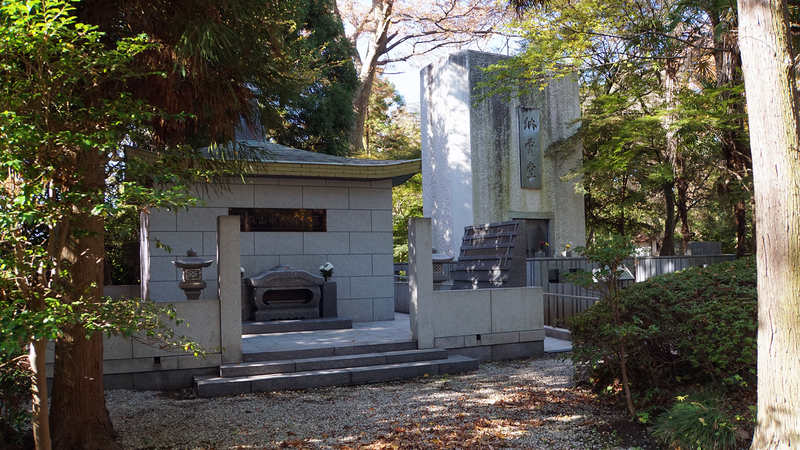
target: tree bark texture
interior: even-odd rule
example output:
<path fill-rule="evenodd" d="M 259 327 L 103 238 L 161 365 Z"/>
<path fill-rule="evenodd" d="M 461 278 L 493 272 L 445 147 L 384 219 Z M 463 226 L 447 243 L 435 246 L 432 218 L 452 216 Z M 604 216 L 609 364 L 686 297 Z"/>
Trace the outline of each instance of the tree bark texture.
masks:
<path fill-rule="evenodd" d="M 683 157 L 679 148 L 677 134 L 673 126 L 677 120 L 674 110 L 676 92 L 680 89 L 678 77 L 678 73 L 680 66 L 680 58 L 675 57 L 666 60 L 664 85 L 665 101 L 668 111 L 663 120 L 666 131 L 666 151 L 668 159 L 672 166 L 673 180 L 669 188 L 671 192 L 667 199 L 668 215 L 665 225 L 665 242 L 668 234 L 672 235 L 673 245 L 668 249 L 664 249 L 667 253 L 662 252 L 662 256 L 667 255 L 674 255 L 674 234 L 675 220 L 674 216 L 670 219 L 670 213 L 674 214 L 674 206 L 677 205 L 678 215 L 682 225 L 682 249 L 685 253 L 685 245 L 687 241 L 688 227 L 688 212 L 686 206 L 687 199 L 686 194 L 687 186 L 684 177 Z M 678 193 L 676 202 L 675 189 Z M 671 229 L 667 230 L 670 225 Z"/>
<path fill-rule="evenodd" d="M 788 30 L 788 8 L 785 2 L 774 0 L 738 0 L 739 26 L 751 138 L 756 212 L 759 320 L 758 331 L 758 418 L 751 449 L 800 449 L 800 213 L 800 132 L 798 128 L 799 103 L 796 90 L 792 48 Z"/>
<path fill-rule="evenodd" d="M 675 219 L 675 204 L 674 183 L 668 183 L 663 186 L 666 208 L 666 212 L 664 233 L 664 237 L 659 254 L 659 256 L 671 256 L 675 255 L 675 247 L 674 234 L 676 222 Z"/>
<path fill-rule="evenodd" d="M 688 184 L 685 173 L 685 160 L 680 153 L 675 156 L 674 169 L 676 174 L 675 179 L 675 186 L 678 192 L 676 205 L 681 226 L 681 254 L 687 255 L 689 244 L 692 238 L 692 234 L 690 230 L 688 215 Z"/>
<path fill-rule="evenodd" d="M 37 450 L 51 450 L 52 446 L 51 442 L 49 426 L 49 415 L 46 374 L 46 354 L 47 340 L 36 340 L 30 344 L 29 355 L 29 359 L 32 376 L 32 380 L 31 384 L 33 401 L 32 402 L 33 415 L 32 420 L 35 444 Z"/>
<path fill-rule="evenodd" d="M 97 450 L 122 448 L 115 442 L 116 436 L 105 403 L 103 388 L 103 337 L 101 333 L 95 333 L 87 340 L 85 328 L 79 324 L 72 324 L 62 328 L 63 336 L 56 341 L 51 417 L 51 431 L 54 450 Z M 81 301 L 97 303 L 102 301 L 104 246 L 104 225 L 102 217 L 89 214 L 91 205 L 102 199 L 105 182 L 102 158 L 97 150 L 75 151 L 73 166 L 80 182 L 73 188 L 84 193 L 90 193 L 95 197 L 73 206 L 73 229 L 80 231 L 62 250 L 62 257 L 70 269 L 71 278 L 63 281 L 67 300 L 72 302 Z"/>
<path fill-rule="evenodd" d="M 355 152 L 363 149 L 364 145 L 363 140 L 365 123 L 368 111 L 369 100 L 380 57 L 385 53 L 387 44 L 394 0 L 373 0 L 372 13 L 374 21 L 377 25 L 375 31 L 371 36 L 368 45 L 367 55 L 361 63 L 359 70 L 359 86 L 354 97 L 353 104 L 356 116 L 355 126 L 351 133 L 350 142 L 350 150 Z"/>
<path fill-rule="evenodd" d="M 737 118 L 744 115 L 745 109 L 745 97 L 732 91 L 735 87 L 743 85 L 741 73 L 742 65 L 740 48 L 736 36 L 732 33 L 724 33 L 715 39 L 715 49 L 714 54 L 717 88 L 728 89 L 721 94 L 721 100 L 728 102 L 727 113 L 734 117 L 733 122 L 734 126 L 723 131 L 720 144 L 725 162 L 725 167 L 732 176 L 728 183 L 723 186 L 726 197 L 737 196 L 731 202 L 733 210 L 737 237 L 737 242 L 735 251 L 737 258 L 743 257 L 747 253 L 748 243 L 746 239 L 747 233 L 747 209 L 742 189 L 731 189 L 731 185 L 735 183 L 741 183 L 752 169 L 751 149 L 746 140 L 746 132 L 744 120 Z M 711 19 L 713 29 L 717 29 L 720 23 L 719 11 L 706 11 Z"/>

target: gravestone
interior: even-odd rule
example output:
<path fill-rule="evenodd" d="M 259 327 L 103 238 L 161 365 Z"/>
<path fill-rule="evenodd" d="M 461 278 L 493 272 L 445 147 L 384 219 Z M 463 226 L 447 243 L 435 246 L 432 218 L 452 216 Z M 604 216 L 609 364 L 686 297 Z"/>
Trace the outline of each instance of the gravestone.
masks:
<path fill-rule="evenodd" d="M 458 257 L 461 231 L 469 225 L 519 220 L 526 236 L 526 253 L 529 258 L 546 243 L 551 257 L 554 250 L 570 243 L 574 246 L 585 244 L 583 197 L 574 187 L 582 181 L 578 177 L 563 182 L 562 178 L 581 164 L 581 147 L 576 135 L 580 110 L 577 82 L 568 77 L 549 81 L 543 89 L 533 85 L 529 92 L 508 97 L 484 96 L 489 91 L 478 84 L 489 80 L 489 75 L 482 69 L 507 58 L 501 55 L 472 51 L 462 51 L 445 56 L 421 71 L 422 164 L 423 184 L 423 214 L 432 219 L 433 246 L 441 253 Z"/>
<path fill-rule="evenodd" d="M 248 302 L 255 307 L 253 319 L 257 321 L 263 321 L 287 319 L 311 319 L 320 317 L 319 307 L 321 295 L 320 287 L 323 283 L 323 278 L 313 275 L 308 272 L 296 269 L 290 266 L 276 266 L 269 270 L 246 280 L 248 291 Z"/>

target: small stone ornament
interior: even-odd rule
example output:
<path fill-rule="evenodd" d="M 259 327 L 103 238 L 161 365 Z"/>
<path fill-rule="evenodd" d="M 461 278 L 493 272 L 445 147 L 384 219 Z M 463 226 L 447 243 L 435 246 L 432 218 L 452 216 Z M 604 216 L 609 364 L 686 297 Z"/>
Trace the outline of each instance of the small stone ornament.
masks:
<path fill-rule="evenodd" d="M 178 286 L 185 292 L 187 300 L 198 300 L 202 291 L 207 285 L 202 276 L 202 268 L 210 266 L 214 260 L 206 260 L 197 256 L 197 254 L 193 249 L 187 250 L 187 256 L 183 258 L 178 258 L 174 261 L 171 261 L 174 266 L 183 270 L 182 279 Z"/>

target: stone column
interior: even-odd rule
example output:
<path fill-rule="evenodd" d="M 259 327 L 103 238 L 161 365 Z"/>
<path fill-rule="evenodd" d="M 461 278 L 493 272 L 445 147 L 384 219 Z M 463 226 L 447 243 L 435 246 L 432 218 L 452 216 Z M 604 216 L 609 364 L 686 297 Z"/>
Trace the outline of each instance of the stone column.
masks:
<path fill-rule="evenodd" d="M 240 216 L 217 216 L 217 268 L 220 305 L 220 341 L 223 348 L 222 359 L 222 364 L 238 363 L 242 361 L 242 332 L 241 309 L 241 277 L 240 220 Z"/>
<path fill-rule="evenodd" d="M 408 232 L 409 254 L 409 266 L 408 270 L 410 302 L 410 318 L 411 338 L 417 341 L 419 349 L 434 348 L 434 320 L 433 287 L 433 272 L 431 218 L 412 218 L 409 223 Z"/>
<path fill-rule="evenodd" d="M 149 298 L 150 264 L 150 253 L 149 230 L 149 212 L 143 210 L 140 214 L 140 276 L 141 284 L 140 295 L 141 299 L 145 300 Z"/>

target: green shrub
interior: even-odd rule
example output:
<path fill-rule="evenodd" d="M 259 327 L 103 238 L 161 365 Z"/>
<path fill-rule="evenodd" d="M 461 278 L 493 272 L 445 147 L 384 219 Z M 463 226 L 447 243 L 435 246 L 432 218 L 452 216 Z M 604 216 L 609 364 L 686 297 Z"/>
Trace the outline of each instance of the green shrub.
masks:
<path fill-rule="evenodd" d="M 735 389 L 753 388 L 756 381 L 756 351 L 757 304 L 755 259 L 749 258 L 727 263 L 716 264 L 707 268 L 692 268 L 677 273 L 659 276 L 624 289 L 620 299 L 621 324 L 614 327 L 610 305 L 603 300 L 570 320 L 574 352 L 572 358 L 587 380 L 600 392 L 614 392 L 619 379 L 619 344 L 622 340 L 625 344 L 629 381 L 640 405 L 671 401 L 678 391 L 687 391 L 689 386 L 710 385 Z"/>
<path fill-rule="evenodd" d="M 655 423 L 654 437 L 671 449 L 690 450 L 727 450 L 736 448 L 736 437 L 734 424 L 729 415 L 724 412 L 722 403 L 718 400 L 719 396 L 712 393 L 705 393 L 697 396 L 687 397 L 678 397 L 678 401 L 665 413 L 661 415 Z"/>
<path fill-rule="evenodd" d="M 31 397 L 31 373 L 20 364 L 28 359 L 21 355 L 10 356 L 6 353 L 0 353 L 0 444 L 14 444 L 22 439 L 24 430 L 29 426 L 31 418 L 29 404 Z"/>

